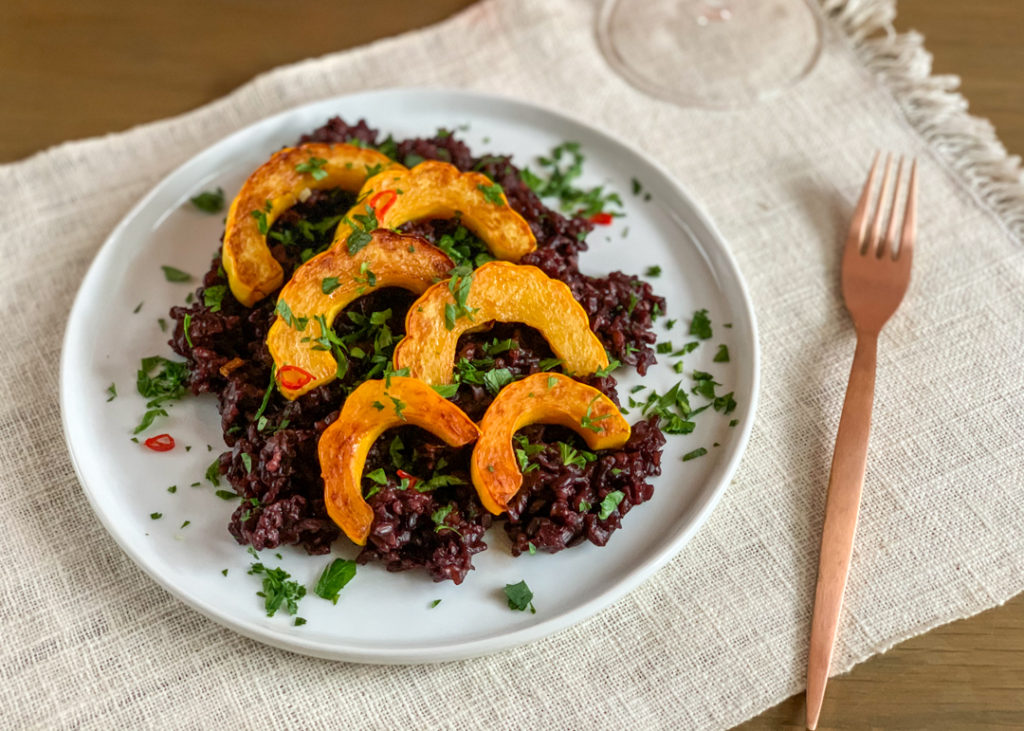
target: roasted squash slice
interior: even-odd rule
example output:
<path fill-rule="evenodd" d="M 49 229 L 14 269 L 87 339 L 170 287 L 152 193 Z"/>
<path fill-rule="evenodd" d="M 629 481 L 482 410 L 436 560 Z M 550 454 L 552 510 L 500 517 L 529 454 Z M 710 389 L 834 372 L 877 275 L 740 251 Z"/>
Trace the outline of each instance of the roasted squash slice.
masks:
<path fill-rule="evenodd" d="M 317 341 L 324 336 L 320 326 L 330 328 L 339 311 L 361 296 L 385 287 L 399 287 L 418 294 L 448 275 L 453 264 L 446 254 L 419 237 L 401 235 L 382 229 L 374 231 L 368 244 L 352 255 L 341 249 L 323 252 L 298 267 L 278 298 L 278 316 L 268 333 L 267 344 L 279 373 L 289 365 L 308 375 L 293 386 L 288 380 L 278 380 L 281 392 L 290 400 L 335 379 L 337 363 L 330 349 Z"/>
<path fill-rule="evenodd" d="M 534 423 L 556 424 L 576 430 L 592 450 L 619 448 L 629 440 L 630 427 L 613 402 L 598 390 L 560 374 L 537 373 L 504 387 L 488 408 L 480 424 L 481 436 L 474 447 L 471 462 L 471 478 L 483 504 L 491 513 L 498 514 L 508 509 L 508 503 L 520 489 L 523 480 L 512 445 L 512 438 L 519 429 Z"/>
<path fill-rule="evenodd" d="M 250 307 L 281 286 L 283 275 L 281 266 L 272 256 L 266 241 L 266 232 L 280 214 L 302 199 L 306 190 L 338 188 L 357 193 L 367 180 L 367 174 L 383 167 L 405 169 L 380 152 L 345 144 L 309 143 L 277 152 L 248 178 L 229 209 L 226 221 L 223 249 L 223 263 L 232 293 L 243 304 Z"/>
<path fill-rule="evenodd" d="M 434 161 L 425 161 L 410 169 L 384 171 L 367 180 L 359 195 L 359 201 L 337 228 L 333 247 L 345 246 L 354 226 L 358 226 L 362 216 L 368 215 L 367 206 L 371 208 L 380 227 L 395 229 L 408 222 L 426 219 L 447 219 L 459 216 L 462 223 L 481 238 L 495 258 L 513 261 L 536 249 L 536 240 L 528 223 L 509 206 L 501 187 L 481 173 L 460 171 L 451 164 Z"/>
<path fill-rule="evenodd" d="M 411 375 L 433 385 L 451 383 L 457 342 L 462 333 L 486 325 L 491 321 L 523 323 L 540 331 L 569 374 L 590 374 L 609 365 L 607 355 L 600 341 L 590 328 L 588 315 L 563 282 L 549 277 L 536 267 L 502 262 L 487 262 L 464 279 L 454 279 L 436 284 L 425 292 L 409 309 L 406 319 L 406 335 L 394 351 L 393 359 L 396 369 L 409 367 Z"/>
<path fill-rule="evenodd" d="M 473 442 L 479 435 L 479 429 L 460 408 L 443 398 L 421 381 L 402 377 L 391 377 L 389 386 L 384 380 L 367 380 L 347 397 L 337 420 L 324 431 L 318 443 L 318 451 L 324 484 L 324 495 L 328 514 L 354 543 L 365 546 L 373 519 L 373 512 L 362 496 L 361 479 L 367 454 L 376 439 L 389 428 L 409 424 L 423 428 L 439 437 L 450 446 L 457 447 Z"/>

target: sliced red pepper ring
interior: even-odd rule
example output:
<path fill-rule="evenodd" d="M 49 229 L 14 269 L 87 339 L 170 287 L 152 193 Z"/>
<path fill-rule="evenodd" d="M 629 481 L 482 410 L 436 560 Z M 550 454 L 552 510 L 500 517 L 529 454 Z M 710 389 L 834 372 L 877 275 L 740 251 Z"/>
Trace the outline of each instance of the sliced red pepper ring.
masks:
<path fill-rule="evenodd" d="M 600 225 L 609 225 L 613 222 L 614 218 L 610 213 L 602 212 L 592 215 L 589 219 L 590 222 Z"/>
<path fill-rule="evenodd" d="M 144 445 L 153 451 L 162 452 L 170 451 L 175 445 L 175 440 L 168 434 L 161 434 L 149 438 L 144 441 Z"/>
<path fill-rule="evenodd" d="M 286 365 L 277 370 L 276 377 L 280 386 L 286 389 L 293 390 L 299 389 L 306 385 L 313 380 L 313 375 L 307 371 L 297 366 L 290 365 Z"/>
<path fill-rule="evenodd" d="M 387 212 L 397 199 L 397 191 L 391 189 L 387 189 L 379 192 L 369 199 L 369 204 L 374 210 L 378 218 L 384 217 Z M 379 205 L 382 199 L 387 199 L 382 205 Z"/>

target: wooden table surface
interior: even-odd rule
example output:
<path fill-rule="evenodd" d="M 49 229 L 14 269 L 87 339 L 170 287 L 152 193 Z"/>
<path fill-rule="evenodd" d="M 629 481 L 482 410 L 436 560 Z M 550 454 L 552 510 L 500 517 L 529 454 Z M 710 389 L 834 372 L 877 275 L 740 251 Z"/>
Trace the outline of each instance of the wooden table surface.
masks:
<path fill-rule="evenodd" d="M 0 161 L 16 160 L 60 141 L 106 133 L 183 112 L 220 97 L 257 74 L 278 65 L 324 54 L 434 22 L 470 4 L 472 0 L 377 0 L 372 2 L 293 0 L 287 4 L 263 0 L 185 0 L 174 3 L 146 3 L 129 0 L 6 0 L 0 31 L 0 82 L 5 102 L 0 109 Z M 1006 605 L 915 638 L 829 682 L 820 728 L 903 728 L 956 729 L 994 727 L 1024 728 L 1024 598 L 1023 594 Z M 1024 2 L 1017 0 L 900 0 L 897 28 L 921 30 L 935 59 L 935 72 L 960 74 L 973 113 L 991 119 L 1010 152 L 1024 153 Z M 741 729 L 802 728 L 803 698 L 801 693 L 747 723 Z"/>

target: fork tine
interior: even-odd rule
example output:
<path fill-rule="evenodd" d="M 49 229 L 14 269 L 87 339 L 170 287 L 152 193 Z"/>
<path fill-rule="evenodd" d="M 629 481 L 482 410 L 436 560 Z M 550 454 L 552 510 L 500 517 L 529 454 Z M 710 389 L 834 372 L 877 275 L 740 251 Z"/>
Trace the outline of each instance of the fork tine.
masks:
<path fill-rule="evenodd" d="M 859 200 L 852 217 L 850 230 L 847 241 L 847 248 L 854 248 L 859 252 L 863 244 L 867 221 L 867 213 L 871 193 L 881 157 L 881 151 L 877 152 L 865 183 Z"/>
<path fill-rule="evenodd" d="M 912 164 L 903 225 L 899 252 L 898 256 L 902 259 L 905 253 L 908 258 L 912 255 L 916 234 L 917 196 L 918 181 L 917 176 L 917 162 L 915 158 Z"/>
<path fill-rule="evenodd" d="M 892 157 L 891 153 L 886 156 L 886 162 L 885 171 L 881 185 L 870 229 L 869 237 L 866 245 L 861 252 L 863 254 L 874 254 L 878 244 L 881 226 L 881 221 L 887 198 L 891 180 L 892 164 Z"/>
<path fill-rule="evenodd" d="M 892 259 L 896 258 L 897 252 L 896 245 L 897 211 L 902 182 L 903 182 L 904 162 L 902 155 L 899 160 L 892 202 L 886 234 L 884 238 L 879 244 L 876 257 L 881 258 L 887 251 Z M 884 204 L 884 200 L 880 202 L 880 211 Z"/>

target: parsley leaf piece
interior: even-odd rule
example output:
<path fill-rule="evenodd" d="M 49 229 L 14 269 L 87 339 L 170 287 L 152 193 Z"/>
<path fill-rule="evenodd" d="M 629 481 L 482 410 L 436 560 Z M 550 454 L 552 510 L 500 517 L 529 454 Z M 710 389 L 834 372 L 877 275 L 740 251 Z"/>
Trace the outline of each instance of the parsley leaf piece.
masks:
<path fill-rule="evenodd" d="M 116 384 L 112 382 L 105 392 L 110 396 L 105 400 L 108 402 L 114 400 L 117 396 Z"/>
<path fill-rule="evenodd" d="M 654 265 L 647 268 L 645 272 L 645 276 L 653 278 L 661 275 L 662 271 L 661 267 L 657 265 Z"/>
<path fill-rule="evenodd" d="M 504 193 L 502 186 L 498 183 L 494 183 L 488 187 L 480 183 L 476 186 L 483 194 L 486 201 L 499 206 L 504 206 L 505 204 L 503 193 Z"/>
<path fill-rule="evenodd" d="M 203 295 L 204 305 L 209 308 L 211 312 L 219 312 L 222 308 L 223 298 L 227 291 L 227 285 L 214 285 L 205 289 Z"/>
<path fill-rule="evenodd" d="M 379 468 L 366 474 L 365 477 L 380 485 L 386 485 L 388 480 L 387 479 L 386 474 L 383 468 Z"/>
<path fill-rule="evenodd" d="M 372 239 L 372 233 L 378 226 L 378 221 L 374 210 L 369 204 L 364 204 L 366 214 L 354 214 L 355 223 L 346 217 L 341 220 L 349 225 L 352 231 L 346 240 L 348 254 L 353 255 L 365 247 Z"/>
<path fill-rule="evenodd" d="M 696 310 L 693 316 L 689 330 L 689 334 L 701 339 L 708 339 L 712 337 L 712 329 L 710 319 L 708 318 L 706 309 Z"/>
<path fill-rule="evenodd" d="M 336 605 L 338 601 L 340 592 L 355 576 L 357 570 L 355 561 L 338 558 L 331 562 L 323 571 L 314 589 L 316 595 L 331 602 Z"/>
<path fill-rule="evenodd" d="M 682 457 L 682 461 L 684 462 L 692 460 L 707 454 L 707 448 L 702 447 L 689 452 Z"/>
<path fill-rule="evenodd" d="M 668 354 L 672 352 L 673 348 L 671 341 L 666 342 L 661 342 L 656 345 L 656 352 L 659 354 Z"/>
<path fill-rule="evenodd" d="M 726 345 L 722 344 L 723 345 L 719 345 L 717 352 L 713 359 L 713 362 L 730 362 L 730 358 L 728 349 Z"/>
<path fill-rule="evenodd" d="M 306 162 L 300 163 L 295 166 L 296 172 L 310 174 L 316 180 L 322 180 L 327 177 L 328 173 L 322 167 L 327 163 L 326 159 L 313 156 L 309 158 Z"/>
<path fill-rule="evenodd" d="M 325 277 L 321 283 L 321 289 L 323 294 L 328 295 L 330 294 L 340 286 L 340 282 L 338 277 Z"/>
<path fill-rule="evenodd" d="M 729 423 L 729 427 L 734 427 L 739 423 L 737 419 L 731 419 Z"/>
<path fill-rule="evenodd" d="M 557 358 L 547 358 L 540 360 L 539 365 L 540 371 L 548 371 L 553 369 L 561 365 L 563 361 Z"/>
<path fill-rule="evenodd" d="M 438 394 L 447 399 L 455 396 L 459 388 L 459 383 L 454 383 L 452 384 L 447 384 L 433 385 L 431 386 Z"/>
<path fill-rule="evenodd" d="M 251 455 L 243 452 L 240 457 L 247 474 L 252 472 L 252 462 Z"/>
<path fill-rule="evenodd" d="M 483 376 L 483 384 L 490 393 L 495 395 L 506 385 L 512 382 L 514 378 L 511 372 L 508 368 L 500 368 L 486 372 Z"/>
<path fill-rule="evenodd" d="M 187 282 L 191 280 L 192 276 L 188 273 L 171 266 L 166 265 L 162 265 L 161 268 L 163 271 L 166 281 L 178 283 Z"/>
<path fill-rule="evenodd" d="M 232 491 L 221 489 L 215 491 L 215 495 L 220 498 L 224 500 L 230 500 L 235 499 L 240 497 L 238 494 Z"/>
<path fill-rule="evenodd" d="M 595 432 L 601 432 L 603 427 L 598 425 L 597 422 L 609 418 L 613 415 L 611 412 L 595 417 L 591 416 L 593 407 L 595 403 L 600 397 L 600 395 L 595 395 L 588 405 L 587 411 L 581 419 L 581 426 Z"/>
<path fill-rule="evenodd" d="M 159 519 L 162 517 L 162 513 L 158 512 L 155 512 L 150 514 L 150 519 L 155 520 Z"/>
<path fill-rule="evenodd" d="M 258 422 L 262 420 L 262 424 L 259 424 L 258 429 L 261 432 L 266 423 L 263 415 L 269 403 L 270 397 L 273 390 L 275 382 L 276 364 L 272 364 L 270 372 L 270 380 L 266 389 L 260 406 L 254 416 L 254 420 Z"/>
<path fill-rule="evenodd" d="M 167 411 L 162 408 L 154 408 L 152 409 L 148 409 L 144 414 L 138 426 L 133 430 L 133 434 L 138 434 L 151 426 L 157 416 L 168 416 Z"/>
<path fill-rule="evenodd" d="M 598 518 L 602 520 L 607 519 L 617 508 L 624 498 L 624 492 L 616 490 L 608 493 L 600 504 L 599 509 Z"/>
<path fill-rule="evenodd" d="M 532 542 L 528 542 L 528 551 L 530 555 L 532 555 L 536 554 L 536 547 Z"/>
<path fill-rule="evenodd" d="M 185 337 L 187 343 L 190 348 L 194 348 L 190 333 L 190 329 L 192 317 L 190 313 L 185 313 L 183 321 L 183 330 Z"/>
<path fill-rule="evenodd" d="M 595 375 L 599 377 L 607 377 L 616 369 L 621 366 L 621 362 L 616 359 L 611 359 L 608 366 L 599 369 L 595 371 Z"/>
<path fill-rule="evenodd" d="M 287 613 L 293 615 L 297 613 L 297 603 L 306 595 L 306 588 L 295 581 L 289 581 L 290 577 L 289 573 L 280 568 L 268 568 L 259 562 L 253 562 L 248 572 L 251 575 L 263 575 L 262 592 L 257 592 L 257 596 L 264 598 L 264 608 L 268 616 L 273 616 L 283 605 Z"/>
<path fill-rule="evenodd" d="M 218 456 L 205 471 L 205 479 L 211 483 L 217 488 L 220 484 L 219 476 L 220 472 L 220 459 Z"/>
<path fill-rule="evenodd" d="M 430 607 L 432 609 L 436 607 L 440 604 L 442 600 L 440 599 L 434 599 L 429 605 L 429 609 Z"/>
<path fill-rule="evenodd" d="M 219 212 L 223 209 L 225 200 L 223 189 L 219 187 L 214 191 L 205 191 L 190 199 L 191 203 L 198 209 L 207 213 L 215 213 Z"/>
<path fill-rule="evenodd" d="M 524 611 L 529 607 L 532 613 L 535 613 L 532 603 L 534 595 L 527 585 L 525 581 L 521 581 L 516 584 L 507 584 L 504 589 L 506 595 L 509 608 L 516 611 Z"/>
<path fill-rule="evenodd" d="M 403 411 L 406 407 L 405 403 L 399 399 L 390 395 L 391 394 L 386 394 L 392 402 L 394 407 L 395 413 L 401 420 L 405 421 L 406 417 L 404 416 Z"/>
<path fill-rule="evenodd" d="M 453 507 L 450 503 L 436 510 L 431 514 L 431 518 L 435 526 L 435 532 L 439 533 L 443 530 L 449 530 L 461 536 L 461 533 L 455 528 L 446 524 L 445 520 L 453 512 Z"/>
<path fill-rule="evenodd" d="M 304 625 L 308 622 L 305 618 L 301 617 L 295 617 L 293 623 L 294 626 L 300 626 Z"/>

